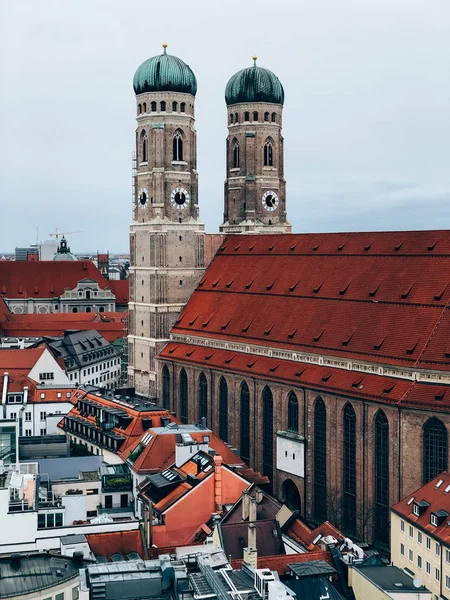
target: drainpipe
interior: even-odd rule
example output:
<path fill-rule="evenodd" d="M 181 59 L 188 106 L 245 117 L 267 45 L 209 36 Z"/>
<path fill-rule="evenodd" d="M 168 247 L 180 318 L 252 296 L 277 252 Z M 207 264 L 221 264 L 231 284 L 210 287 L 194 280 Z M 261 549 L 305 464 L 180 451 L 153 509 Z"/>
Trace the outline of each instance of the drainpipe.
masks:
<path fill-rule="evenodd" d="M 24 396 L 23 405 L 20 411 L 18 423 L 19 429 L 19 436 L 23 435 L 24 425 L 23 426 L 24 419 L 24 415 L 28 400 L 28 394 L 29 390 L 28 386 L 24 386 Z"/>
<path fill-rule="evenodd" d="M 307 423 L 307 412 L 306 397 L 306 393 L 305 389 L 302 389 L 303 397 L 303 412 L 304 416 L 303 431 L 305 441 L 304 456 L 304 495 L 303 508 L 303 515 L 306 519 L 308 513 L 307 512 L 307 458 L 308 446 Z"/>
<path fill-rule="evenodd" d="M 6 418 L 6 406 L 7 390 L 8 386 L 9 374 L 8 372 L 5 372 L 3 376 L 4 380 L 3 382 L 2 401 L 3 414 L 3 418 Z"/>
<path fill-rule="evenodd" d="M 256 448 L 257 444 L 256 443 L 256 402 L 257 402 L 256 397 L 256 381 L 253 377 L 253 468 L 257 471 Z"/>
<path fill-rule="evenodd" d="M 367 513 L 367 505 L 368 499 L 366 481 L 366 454 L 363 450 L 362 455 L 362 459 L 363 463 L 362 468 L 362 490 L 363 500 L 362 504 L 363 508 L 362 519 L 362 529 L 364 540 L 367 535 L 366 527 L 367 529 L 366 521 L 365 517 Z M 363 425 L 362 440 L 366 440 L 367 430 L 367 422 L 366 424 L 367 417 L 366 404 L 363 400 Z M 372 529 L 373 527 L 373 523 L 371 523 Z"/>

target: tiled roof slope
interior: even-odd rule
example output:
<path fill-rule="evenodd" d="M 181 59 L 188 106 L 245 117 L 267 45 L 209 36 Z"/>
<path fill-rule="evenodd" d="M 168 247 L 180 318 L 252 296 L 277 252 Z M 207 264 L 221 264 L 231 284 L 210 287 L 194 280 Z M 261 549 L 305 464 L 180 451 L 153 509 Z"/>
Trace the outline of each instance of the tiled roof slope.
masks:
<path fill-rule="evenodd" d="M 414 492 L 410 494 L 393 506 L 391 510 L 442 542 L 449 546 L 450 544 L 450 527 L 449 522 L 450 510 L 450 472 L 444 472 Z M 431 525 L 430 519 L 431 513 L 435 513 L 442 510 L 447 512 L 449 516 L 443 519 L 441 523 L 436 526 Z M 424 510 L 420 516 L 416 516 L 413 512 L 414 504 L 423 501 L 429 503 L 429 506 Z"/>
<path fill-rule="evenodd" d="M 74 289 L 78 282 L 87 278 L 95 280 L 102 289 L 109 287 L 109 283 L 91 261 L 64 261 L 63 263 L 55 261 L 39 261 L 35 262 L 17 261 L 0 261 L 0 296 L 4 298 L 56 298 L 63 294 L 66 288 Z"/>
<path fill-rule="evenodd" d="M 36 348 L 20 349 L 0 349 L 0 368 L 2 372 L 4 372 L 10 369 L 26 370 L 31 371 L 38 360 L 46 350 L 46 346 L 43 344 Z"/>
<path fill-rule="evenodd" d="M 93 553 L 97 556 L 103 556 L 109 560 L 113 554 L 120 554 L 125 555 L 134 552 L 138 553 L 141 558 L 145 560 L 146 556 L 140 530 L 133 530 L 129 531 L 125 531 L 109 533 L 89 534 L 85 536 Z"/>
<path fill-rule="evenodd" d="M 240 236 L 228 235 L 173 328 L 172 333 L 240 342 L 391 365 L 439 370 L 450 370 L 450 352 L 449 304 L 450 296 L 450 231 L 421 231 L 417 232 L 398 232 Z"/>
<path fill-rule="evenodd" d="M 116 306 L 128 306 L 129 300 L 129 280 L 115 280 L 111 279 L 108 283 L 112 291 L 116 297 Z"/>

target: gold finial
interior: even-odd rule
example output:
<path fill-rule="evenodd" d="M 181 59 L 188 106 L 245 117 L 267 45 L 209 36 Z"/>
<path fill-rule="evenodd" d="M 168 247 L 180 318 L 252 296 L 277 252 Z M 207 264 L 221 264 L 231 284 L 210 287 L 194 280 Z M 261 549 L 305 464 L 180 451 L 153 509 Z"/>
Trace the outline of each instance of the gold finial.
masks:
<path fill-rule="evenodd" d="M 258 57 L 257 57 L 255 54 L 252 58 L 254 62 L 254 66 L 256 66 L 256 61 Z"/>
<path fill-rule="evenodd" d="M 168 45 L 165 41 L 162 45 L 162 46 L 164 50 L 164 52 L 162 53 L 166 54 L 166 50 Z"/>

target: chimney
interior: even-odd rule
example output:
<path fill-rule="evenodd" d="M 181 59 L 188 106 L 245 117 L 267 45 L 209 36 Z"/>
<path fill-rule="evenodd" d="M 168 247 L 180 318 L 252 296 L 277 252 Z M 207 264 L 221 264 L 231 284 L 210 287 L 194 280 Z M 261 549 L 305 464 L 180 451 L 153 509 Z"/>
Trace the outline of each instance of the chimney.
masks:
<path fill-rule="evenodd" d="M 213 459 L 215 468 L 214 477 L 215 502 L 217 511 L 220 512 L 222 511 L 222 475 L 221 471 L 222 467 L 222 459 L 221 455 L 215 455 Z"/>
<path fill-rule="evenodd" d="M 28 400 L 29 387 L 28 386 L 24 386 L 24 393 L 23 402 L 23 406 L 26 407 Z"/>
<path fill-rule="evenodd" d="M 256 548 L 247 547 L 243 549 L 243 559 L 245 563 L 253 568 L 253 569 L 257 569 L 257 552 Z"/>
<path fill-rule="evenodd" d="M 6 371 L 3 376 L 3 383 L 2 398 L 3 414 L 3 418 L 6 418 L 6 404 L 7 392 L 9 375 Z"/>
<path fill-rule="evenodd" d="M 259 504 L 262 502 L 263 498 L 263 493 L 261 489 L 260 488 L 256 488 L 256 492 L 255 496 L 257 504 Z"/>
<path fill-rule="evenodd" d="M 249 497 L 249 522 L 256 522 L 257 520 L 257 503 L 256 498 L 253 497 Z"/>
<path fill-rule="evenodd" d="M 248 526 L 248 543 L 247 547 L 249 548 L 256 549 L 256 524 L 251 522 L 250 522 Z"/>
<path fill-rule="evenodd" d="M 242 520 L 244 521 L 248 519 L 249 513 L 249 494 L 248 490 L 244 490 L 242 494 Z"/>

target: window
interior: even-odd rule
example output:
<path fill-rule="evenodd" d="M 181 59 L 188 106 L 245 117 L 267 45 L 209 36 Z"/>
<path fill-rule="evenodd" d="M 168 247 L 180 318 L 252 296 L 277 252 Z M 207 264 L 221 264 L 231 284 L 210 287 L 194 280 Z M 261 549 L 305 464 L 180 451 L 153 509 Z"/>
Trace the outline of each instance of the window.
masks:
<path fill-rule="evenodd" d="M 448 563 L 450 563 L 450 550 L 446 549 L 445 554 L 445 561 Z"/>
<path fill-rule="evenodd" d="M 30 412 L 26 412 L 25 415 L 25 421 L 30 422 L 31 420 L 31 414 Z"/>
<path fill-rule="evenodd" d="M 54 517 L 55 517 L 54 513 L 48 513 L 46 516 L 47 523 L 46 526 L 48 528 L 53 528 L 55 525 L 55 521 Z"/>
<path fill-rule="evenodd" d="M 294 392 L 290 392 L 288 400 L 288 430 L 298 433 L 299 408 L 297 398 Z"/>
<path fill-rule="evenodd" d="M 265 112 L 264 115 L 264 121 L 267 122 L 269 121 L 269 112 Z"/>
<path fill-rule="evenodd" d="M 314 410 L 314 518 L 322 523 L 326 519 L 327 509 L 327 489 L 326 485 L 327 479 L 327 447 L 326 449 L 327 439 L 326 408 L 322 399 L 318 398 L 315 403 Z"/>
<path fill-rule="evenodd" d="M 54 373 L 40 373 L 39 375 L 39 379 L 42 380 L 53 380 L 54 378 Z"/>
<path fill-rule="evenodd" d="M 417 538 L 418 544 L 422 544 L 422 532 L 418 531 L 417 534 Z"/>
<path fill-rule="evenodd" d="M 62 527 L 63 525 L 63 513 L 55 513 L 55 527 Z"/>
<path fill-rule="evenodd" d="M 157 104 L 156 101 L 152 101 L 151 104 L 151 110 L 152 112 L 156 112 L 157 108 Z"/>
<path fill-rule="evenodd" d="M 41 400 L 42 399 L 45 399 L 45 393 L 42 392 L 40 395 Z"/>
<path fill-rule="evenodd" d="M 240 395 L 240 455 L 243 461 L 248 465 L 250 464 L 250 395 L 247 383 L 245 381 L 241 384 Z"/>
<path fill-rule="evenodd" d="M 236 111 L 235 116 L 235 123 L 239 123 L 239 115 Z"/>
<path fill-rule="evenodd" d="M 41 529 L 45 528 L 46 524 L 46 515 L 44 514 L 38 514 L 38 529 Z"/>
<path fill-rule="evenodd" d="M 17 413 L 15 412 L 11 412 L 10 415 L 10 419 L 11 419 L 15 420 L 17 417 Z"/>
<path fill-rule="evenodd" d="M 276 122 L 276 113 L 274 112 L 272 112 L 271 116 L 271 120 L 272 122 Z"/>
<path fill-rule="evenodd" d="M 138 104 L 138 114 L 141 114 L 142 110 L 142 108 L 141 104 Z"/>
<path fill-rule="evenodd" d="M 400 554 L 403 556 L 405 553 L 405 548 L 403 543 L 401 543 L 400 546 Z"/>
<path fill-rule="evenodd" d="M 46 417 L 46 411 L 41 411 L 40 414 L 40 419 L 41 421 L 45 421 Z"/>
<path fill-rule="evenodd" d="M 175 134 L 173 138 L 173 155 L 172 160 L 175 161 L 183 161 L 183 141 L 182 134 L 179 130 L 175 132 Z"/>
<path fill-rule="evenodd" d="M 86 495 L 98 495 L 99 493 L 99 492 L 98 488 L 94 488 L 90 489 L 87 489 L 86 491 Z"/>
<path fill-rule="evenodd" d="M 235 139 L 233 143 L 233 168 L 239 168 L 240 166 L 240 150 L 238 141 Z"/>
<path fill-rule="evenodd" d="M 427 483 L 442 472 L 447 470 L 448 466 L 448 439 L 447 430 L 444 424 L 438 419 L 433 417 L 426 422 L 423 429 L 423 482 Z"/>
<path fill-rule="evenodd" d="M 72 589 L 72 600 L 78 600 L 79 598 L 79 587 L 77 586 L 73 588 Z"/>
<path fill-rule="evenodd" d="M 427 560 L 426 565 L 426 573 L 429 575 L 431 571 L 431 566 L 429 562 Z"/>
<path fill-rule="evenodd" d="M 199 393 L 198 391 L 199 397 L 198 396 L 199 404 L 199 421 L 201 422 L 203 418 L 207 421 L 208 403 L 208 386 L 206 378 L 202 371 L 199 378 Z"/>
<path fill-rule="evenodd" d="M 273 166 L 273 148 L 271 140 L 267 140 L 264 146 L 264 166 Z"/>
<path fill-rule="evenodd" d="M 419 508 L 417 504 L 414 504 L 413 507 L 413 514 L 416 516 L 420 516 L 420 512 Z"/>
<path fill-rule="evenodd" d="M 436 556 L 440 557 L 440 553 L 441 549 L 440 545 L 437 541 L 435 544 L 435 552 Z"/>
<path fill-rule="evenodd" d="M 253 114 L 253 121 L 256 122 L 259 120 L 259 116 L 257 111 L 254 111 Z"/>
<path fill-rule="evenodd" d="M 224 377 L 221 377 L 219 385 L 219 436 L 223 441 L 228 442 L 228 388 L 227 383 Z"/>
<path fill-rule="evenodd" d="M 40 429 L 40 436 L 45 436 L 46 434 L 46 429 Z"/>
<path fill-rule="evenodd" d="M 105 502 L 105 508 L 112 508 L 112 495 L 105 495 L 105 499 L 104 504 Z"/>
<path fill-rule="evenodd" d="M 412 539 L 413 535 L 413 528 L 410 524 L 409 529 L 409 537 L 411 537 Z"/>
<path fill-rule="evenodd" d="M 450 576 L 446 575 L 445 580 L 445 587 L 448 589 L 450 589 Z"/>
<path fill-rule="evenodd" d="M 427 550 L 430 550 L 431 548 L 431 540 L 428 536 L 426 539 L 426 546 Z"/>
<path fill-rule="evenodd" d="M 343 416 L 344 425 L 343 430 L 344 442 L 343 455 L 343 523 L 344 529 L 354 533 L 356 522 L 356 414 L 351 404 L 347 403 L 344 409 Z"/>
<path fill-rule="evenodd" d="M 146 113 L 147 111 L 146 103 L 144 101 L 143 106 L 143 112 Z"/>
<path fill-rule="evenodd" d="M 234 116 L 232 112 L 229 116 L 229 123 L 232 124 L 233 124 L 234 118 Z"/>
<path fill-rule="evenodd" d="M 7 400 L 8 404 L 21 404 L 22 402 L 22 395 L 20 394 L 10 394 L 7 396 Z"/>
<path fill-rule="evenodd" d="M 147 162 L 148 160 L 148 142 L 147 133 L 143 130 L 140 137 L 141 143 L 141 162 Z"/>
<path fill-rule="evenodd" d="M 402 519 L 400 522 L 400 528 L 403 533 L 405 529 L 405 523 Z"/>
<path fill-rule="evenodd" d="M 417 555 L 417 565 L 420 570 L 422 567 L 422 557 L 419 555 Z"/>
<path fill-rule="evenodd" d="M 440 570 L 437 568 L 435 568 L 435 577 L 436 581 L 440 582 Z"/>
<path fill-rule="evenodd" d="M 435 526 L 435 528 L 438 524 L 438 520 L 436 516 L 437 515 L 431 514 L 431 525 Z"/>
<path fill-rule="evenodd" d="M 169 410 L 170 406 L 170 374 L 167 365 L 164 364 L 162 374 L 162 391 L 163 407 Z"/>
<path fill-rule="evenodd" d="M 180 105 L 180 112 L 184 113 L 185 112 L 185 108 L 186 106 L 184 102 L 183 101 Z"/>
<path fill-rule="evenodd" d="M 267 385 L 262 392 L 263 418 L 263 425 L 262 423 L 263 431 L 262 439 L 263 451 L 263 475 L 267 475 L 272 482 L 273 478 L 273 396 L 270 388 Z"/>
<path fill-rule="evenodd" d="M 60 593 L 55 595 L 55 600 L 64 600 L 64 592 Z"/>
<path fill-rule="evenodd" d="M 250 120 L 250 114 L 249 112 L 245 112 L 244 115 L 244 120 L 245 122 L 249 122 Z"/>
<path fill-rule="evenodd" d="M 173 101 L 172 104 L 172 112 L 177 112 L 178 108 L 178 105 L 176 101 Z"/>
<path fill-rule="evenodd" d="M 32 433 L 30 429 L 26 429 L 25 432 L 25 436 L 27 437 L 31 437 Z"/>
<path fill-rule="evenodd" d="M 410 548 L 409 550 L 409 555 L 408 557 L 410 562 L 414 561 L 413 560 L 413 552 Z"/>
<path fill-rule="evenodd" d="M 179 382 L 180 388 L 180 419 L 182 423 L 188 423 L 188 381 L 186 372 L 183 368 L 180 373 L 180 378 Z"/>
<path fill-rule="evenodd" d="M 160 104 L 160 111 L 162 112 L 166 112 L 166 103 L 165 101 L 161 101 Z"/>

